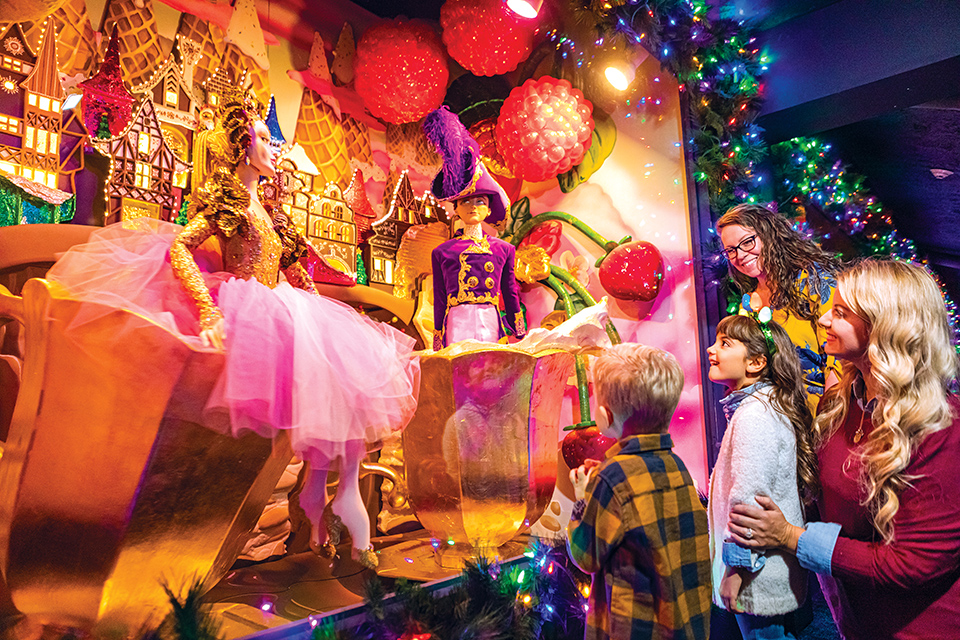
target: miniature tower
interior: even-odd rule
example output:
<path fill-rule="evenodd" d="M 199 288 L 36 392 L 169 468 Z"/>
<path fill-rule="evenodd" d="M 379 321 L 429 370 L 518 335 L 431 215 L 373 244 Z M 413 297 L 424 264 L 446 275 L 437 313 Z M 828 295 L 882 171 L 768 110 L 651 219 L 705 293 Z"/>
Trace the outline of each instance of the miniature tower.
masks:
<path fill-rule="evenodd" d="M 120 64 L 118 28 L 114 26 L 105 56 L 96 75 L 81 83 L 83 94 L 81 103 L 85 126 L 94 138 L 105 138 L 119 135 L 129 123 L 132 117 L 132 105 L 135 100 L 124 84 L 122 70 Z"/>
<path fill-rule="evenodd" d="M 62 104 L 65 96 L 60 82 L 56 48 L 56 35 L 52 19 L 47 24 L 39 49 L 35 67 L 21 85 L 24 90 L 24 103 L 23 114 L 24 134 L 21 160 L 23 177 L 53 188 L 57 186 L 60 164 L 59 151 L 62 129 Z"/>

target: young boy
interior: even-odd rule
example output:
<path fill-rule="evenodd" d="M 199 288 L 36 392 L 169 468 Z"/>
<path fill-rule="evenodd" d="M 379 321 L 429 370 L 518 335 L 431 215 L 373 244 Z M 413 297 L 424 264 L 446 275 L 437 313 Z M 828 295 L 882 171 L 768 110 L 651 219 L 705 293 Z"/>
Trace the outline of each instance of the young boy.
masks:
<path fill-rule="evenodd" d="M 711 569 L 707 516 L 684 462 L 671 451 L 673 443 L 667 429 L 682 392 L 683 374 L 674 356 L 661 350 L 636 344 L 621 344 L 607 350 L 594 364 L 594 381 L 598 401 L 597 424 L 603 434 L 620 440 L 607 453 L 603 463 L 592 461 L 570 472 L 577 499 L 568 529 L 570 556 L 582 570 L 595 575 L 589 597 L 585 636 L 587 640 L 663 639 L 698 640 L 709 638 L 711 595 Z"/>

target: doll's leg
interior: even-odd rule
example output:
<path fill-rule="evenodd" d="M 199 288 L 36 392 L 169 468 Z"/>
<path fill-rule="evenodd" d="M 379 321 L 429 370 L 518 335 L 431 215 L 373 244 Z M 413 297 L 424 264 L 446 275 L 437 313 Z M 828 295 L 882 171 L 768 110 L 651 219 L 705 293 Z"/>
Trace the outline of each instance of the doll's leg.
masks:
<path fill-rule="evenodd" d="M 309 455 L 303 457 L 307 463 L 304 485 L 299 498 L 300 505 L 311 524 L 311 546 L 316 549 L 327 543 L 329 538 L 326 527 L 322 520 L 322 515 L 328 500 L 326 489 L 328 470 L 325 466 L 326 461 L 318 465 L 319 460 L 311 460 Z"/>
<path fill-rule="evenodd" d="M 360 465 L 366 454 L 366 444 L 362 441 L 347 442 L 345 455 L 340 459 L 339 480 L 339 485 L 331 507 L 333 512 L 340 518 L 352 536 L 354 549 L 362 553 L 370 547 L 370 523 L 365 504 L 361 496 L 359 485 L 359 477 Z M 375 567 L 375 556 L 367 554 L 373 558 Z"/>

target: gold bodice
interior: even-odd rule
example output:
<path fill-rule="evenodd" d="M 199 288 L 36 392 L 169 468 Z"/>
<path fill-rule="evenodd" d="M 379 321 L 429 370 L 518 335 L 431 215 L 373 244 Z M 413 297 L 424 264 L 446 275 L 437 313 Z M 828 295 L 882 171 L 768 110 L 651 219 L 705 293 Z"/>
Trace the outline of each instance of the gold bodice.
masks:
<path fill-rule="evenodd" d="M 262 217 L 248 212 L 244 219 L 246 223 L 231 227 L 219 225 L 210 216 L 196 215 L 184 228 L 170 248 L 171 265 L 177 277 L 196 302 L 200 312 L 201 328 L 208 328 L 222 318 L 222 314 L 216 306 L 191 253 L 211 236 L 217 234 L 220 245 L 224 270 L 242 279 L 254 278 L 260 283 L 272 288 L 278 284 L 283 247 L 280 236 Z M 316 293 L 312 282 L 298 262 L 294 262 L 284 272 L 291 285 Z"/>

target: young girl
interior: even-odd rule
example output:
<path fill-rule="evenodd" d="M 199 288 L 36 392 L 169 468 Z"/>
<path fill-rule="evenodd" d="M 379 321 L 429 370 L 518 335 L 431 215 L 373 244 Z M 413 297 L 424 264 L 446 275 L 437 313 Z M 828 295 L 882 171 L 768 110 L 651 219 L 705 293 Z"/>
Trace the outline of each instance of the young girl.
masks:
<path fill-rule="evenodd" d="M 811 415 L 808 408 L 799 359 L 786 330 L 769 320 L 769 310 L 765 309 L 767 323 L 746 315 L 728 316 L 718 324 L 716 342 L 706 351 L 710 362 L 709 379 L 729 388 L 729 394 L 721 401 L 728 424 L 710 481 L 709 515 L 715 603 L 735 613 L 744 639 L 795 638 L 801 627 L 796 613 L 805 600 L 807 577 L 794 556 L 778 552 L 756 554 L 727 540 L 725 529 L 731 507 L 741 503 L 754 504 L 756 494 L 773 497 L 790 522 L 802 526 L 804 519 L 801 495 L 804 489 L 813 491 L 817 482 L 815 460 L 811 442 Z"/>

